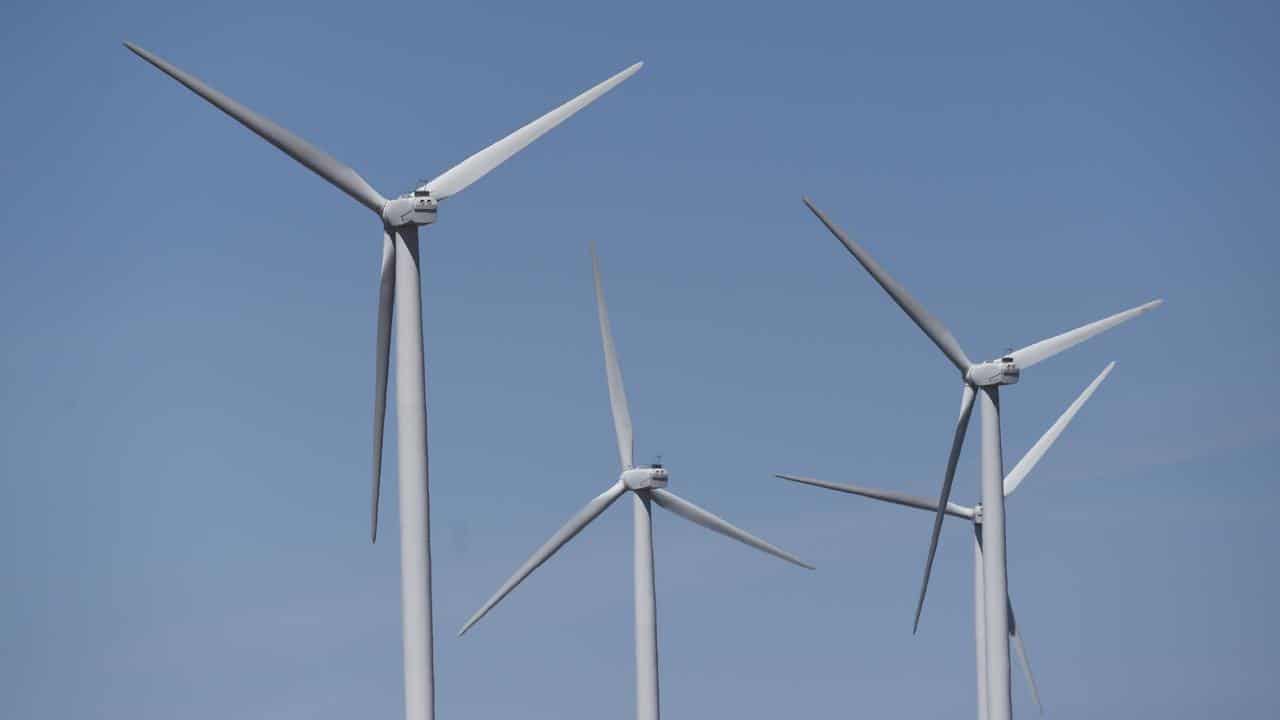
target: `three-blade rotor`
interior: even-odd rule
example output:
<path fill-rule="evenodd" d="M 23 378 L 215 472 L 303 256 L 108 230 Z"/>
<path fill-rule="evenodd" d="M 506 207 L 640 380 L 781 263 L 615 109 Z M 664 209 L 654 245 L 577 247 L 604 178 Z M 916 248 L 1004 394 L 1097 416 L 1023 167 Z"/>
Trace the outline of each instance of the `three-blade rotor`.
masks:
<path fill-rule="evenodd" d="M 201 80 L 141 47 L 125 42 L 127 48 L 207 101 L 381 217 L 389 201 L 379 193 L 355 170 L 281 126 L 216 90 Z M 543 135 L 601 97 L 640 69 L 644 63 L 635 63 L 468 158 L 419 188 L 435 201 L 451 197 L 473 184 Z M 393 228 L 385 227 L 379 289 L 375 369 L 375 394 L 373 428 L 371 539 L 376 542 L 381 468 L 395 283 L 395 241 Z M 396 224 L 384 218 L 384 225 Z"/>
<path fill-rule="evenodd" d="M 596 518 L 624 493 L 628 491 L 644 494 L 660 507 L 682 518 L 768 554 L 808 569 L 813 567 L 791 554 L 737 527 L 720 517 L 658 485 L 629 486 L 625 478 L 638 471 L 633 464 L 633 435 L 630 415 L 605 300 L 598 260 L 593 243 L 590 248 L 595 293 L 612 414 L 623 473 L 623 477 L 591 501 L 538 548 L 461 627 L 459 635 L 464 634 L 527 577 Z M 661 485 L 665 485 L 665 470 L 663 476 Z M 651 470 L 662 470 L 657 465 Z"/>
<path fill-rule="evenodd" d="M 973 379 L 973 372 L 981 366 L 972 362 L 951 332 L 901 285 L 863 248 L 838 227 L 806 197 L 804 203 L 951 362 L 959 369 L 965 382 L 959 418 L 957 422 L 943 480 L 939 501 L 931 506 L 936 513 L 913 625 L 913 633 L 918 628 L 941 529 L 953 483 L 955 469 L 967 429 L 976 393 L 989 391 L 974 384 L 983 381 Z M 1001 361 L 1011 363 L 1013 372 L 1029 367 L 1160 305 L 1162 301 L 1156 300 L 1039 342 L 1017 351 Z"/>
<path fill-rule="evenodd" d="M 1015 491 L 1062 434 L 1079 411 L 1113 370 L 1115 363 L 1111 362 L 1102 371 L 1080 394 L 1042 435 L 1004 478 L 1003 493 L 1006 497 Z M 901 492 L 833 482 L 787 474 L 777 474 L 778 478 L 801 484 L 818 487 L 935 513 L 939 508 L 938 502 Z M 1027 656 L 1022 635 L 1014 618 L 1010 599 L 1009 604 L 1009 632 L 1025 674 L 1033 699 L 1043 714 L 1039 693 Z M 981 520 L 980 508 L 976 506 L 965 506 L 947 501 L 942 508 L 942 513 L 972 521 L 976 530 Z M 981 532 L 975 534 L 975 541 L 981 544 Z"/>

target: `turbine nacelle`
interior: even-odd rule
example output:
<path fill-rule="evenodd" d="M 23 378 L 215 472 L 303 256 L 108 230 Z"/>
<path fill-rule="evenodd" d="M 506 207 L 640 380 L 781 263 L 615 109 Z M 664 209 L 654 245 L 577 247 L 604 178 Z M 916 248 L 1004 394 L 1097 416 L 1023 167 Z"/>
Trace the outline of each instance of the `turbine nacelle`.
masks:
<path fill-rule="evenodd" d="M 620 482 L 630 490 L 636 490 L 667 487 L 668 481 L 668 471 L 661 465 L 655 464 L 650 466 L 633 468 L 624 471 L 620 477 Z"/>
<path fill-rule="evenodd" d="M 430 191 L 419 189 L 410 194 L 403 195 L 387 202 L 381 210 L 381 215 L 385 224 L 390 227 L 397 227 L 409 225 L 415 225 L 422 226 L 434 223 L 437 215 L 438 201 L 430 195 Z"/>
<path fill-rule="evenodd" d="M 1009 385 L 1017 383 L 1020 376 L 1020 371 L 1012 357 L 1006 356 L 998 360 L 972 365 L 965 374 L 965 380 L 971 384 L 982 387 L 986 386 Z"/>

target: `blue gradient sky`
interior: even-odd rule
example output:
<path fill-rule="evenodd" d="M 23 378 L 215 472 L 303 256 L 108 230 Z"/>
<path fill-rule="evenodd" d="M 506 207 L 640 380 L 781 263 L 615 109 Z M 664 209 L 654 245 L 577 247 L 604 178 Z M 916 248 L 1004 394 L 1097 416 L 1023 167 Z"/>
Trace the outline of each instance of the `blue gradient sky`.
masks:
<path fill-rule="evenodd" d="M 1275 3 L 1078 5 L 1074 7 L 818 4 L 382 3 L 40 4 L 18 1 L 0 24 L 0 83 L 5 89 L 0 186 L 0 407 L 0 578 L 0 716 L 15 718 L 398 718 L 401 708 L 397 542 L 367 544 L 368 453 L 379 228 L 367 212 L 124 50 L 124 38 L 152 49 L 354 165 L 384 194 L 399 193 L 638 58 L 648 63 L 638 76 L 455 200 L 425 237 L 424 320 L 428 354 L 440 717 L 627 718 L 633 708 L 629 512 L 615 507 L 460 641 L 453 631 L 551 530 L 617 475 L 586 243 L 597 241 L 642 459 L 662 453 L 677 491 L 819 565 L 809 574 L 662 514 L 656 522 L 663 707 L 669 717 L 964 717 L 974 706 L 968 532 L 948 522 L 919 636 L 909 629 L 931 519 L 927 515 L 773 481 L 776 470 L 935 494 L 959 393 L 953 369 L 799 204 L 804 192 L 859 238 L 956 333 L 972 357 L 987 357 L 1162 295 L 1159 311 L 1037 367 L 1004 395 L 1006 460 L 1011 465 L 1109 359 L 1119 366 L 1009 506 L 1011 590 L 1051 718 L 1279 716 L 1275 512 L 1280 431 L 1276 287 L 1280 104 Z M 976 496 L 976 431 L 958 477 L 957 500 Z M 1029 695 L 1015 676 L 1015 707 L 1025 716 Z M 382 507 L 394 530 L 394 489 Z"/>

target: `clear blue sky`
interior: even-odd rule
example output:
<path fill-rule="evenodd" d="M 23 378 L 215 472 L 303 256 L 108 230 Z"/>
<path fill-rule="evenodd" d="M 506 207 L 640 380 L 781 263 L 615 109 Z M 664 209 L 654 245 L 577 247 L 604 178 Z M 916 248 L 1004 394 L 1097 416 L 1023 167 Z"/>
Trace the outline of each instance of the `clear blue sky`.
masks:
<path fill-rule="evenodd" d="M 1011 465 L 1109 359 L 1119 367 L 1008 506 L 1010 586 L 1051 718 L 1279 716 L 1275 515 L 1280 430 L 1276 284 L 1280 159 L 1276 4 L 927 5 L 627 3 L 390 3 L 19 4 L 0 22 L 0 81 L 5 93 L 0 180 L 0 483 L 0 638 L 0 716 L 11 718 L 398 718 L 401 707 L 397 542 L 367 543 L 368 455 L 379 229 L 368 212 L 124 50 L 125 38 L 152 49 L 354 165 L 385 195 L 403 191 L 638 58 L 640 74 L 453 201 L 424 238 L 440 717 L 592 718 L 633 713 L 629 512 L 615 507 L 460 641 L 453 631 L 540 541 L 617 475 L 586 246 L 597 240 L 642 460 L 662 454 L 679 492 L 819 565 L 809 574 L 662 514 L 656 522 L 663 711 L 674 717 L 964 717 L 973 710 L 973 682 L 968 529 L 948 522 L 919 636 L 909 631 L 930 521 L 926 515 L 771 480 L 777 470 L 935 494 L 956 409 L 955 372 L 799 203 L 805 193 L 857 236 L 955 332 L 973 357 L 987 357 L 1159 296 L 1165 307 L 1034 369 L 1004 395 L 1006 460 Z M 976 495 L 976 431 L 961 467 L 956 499 Z M 1015 676 L 1015 708 L 1029 714 L 1028 693 Z M 395 525 L 394 489 L 383 515 Z"/>

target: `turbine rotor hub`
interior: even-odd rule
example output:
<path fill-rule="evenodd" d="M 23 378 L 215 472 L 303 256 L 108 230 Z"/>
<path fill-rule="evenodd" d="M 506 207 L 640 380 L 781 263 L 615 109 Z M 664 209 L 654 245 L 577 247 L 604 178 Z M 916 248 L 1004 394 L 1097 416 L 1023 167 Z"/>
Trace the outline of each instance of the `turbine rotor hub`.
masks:
<path fill-rule="evenodd" d="M 970 367 L 965 376 L 966 381 L 976 386 L 987 386 L 1010 385 L 1018 382 L 1020 375 L 1020 371 L 1011 357 L 1004 357 L 997 360 L 977 364 Z"/>
<path fill-rule="evenodd" d="M 438 200 L 430 196 L 429 192 L 424 190 L 417 190 L 410 194 L 403 195 L 387 202 L 383 207 L 381 214 L 383 220 L 388 226 L 395 227 L 414 225 L 422 226 L 434 223 L 436 219 L 438 204 Z"/>
<path fill-rule="evenodd" d="M 631 468 L 621 474 L 620 479 L 628 489 L 635 490 L 666 487 L 668 483 L 668 471 L 660 465 L 650 465 L 652 466 Z"/>

